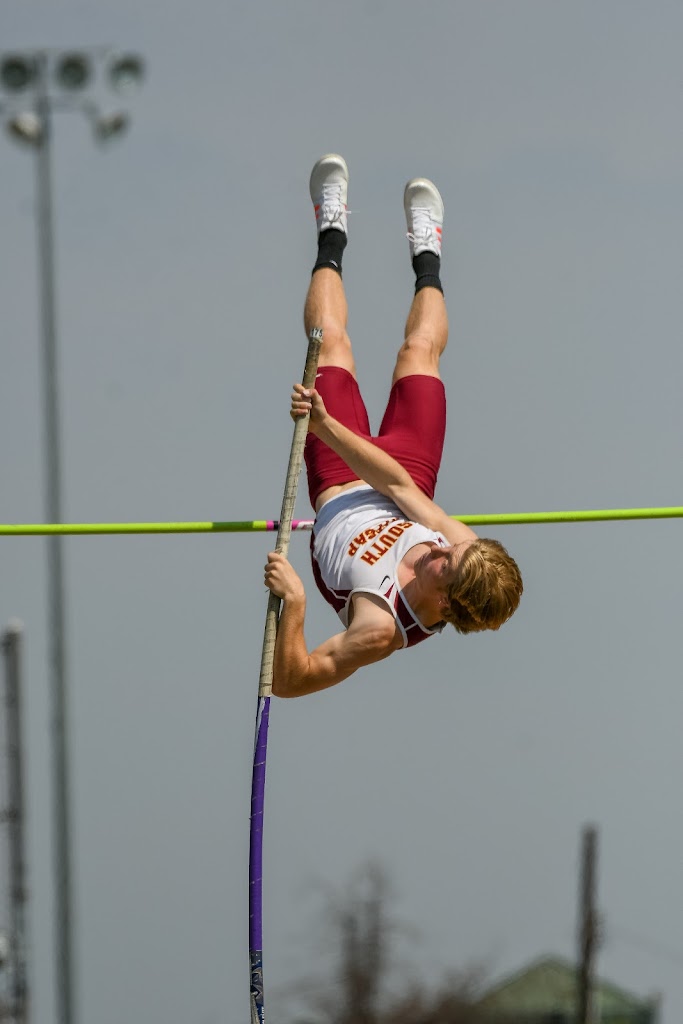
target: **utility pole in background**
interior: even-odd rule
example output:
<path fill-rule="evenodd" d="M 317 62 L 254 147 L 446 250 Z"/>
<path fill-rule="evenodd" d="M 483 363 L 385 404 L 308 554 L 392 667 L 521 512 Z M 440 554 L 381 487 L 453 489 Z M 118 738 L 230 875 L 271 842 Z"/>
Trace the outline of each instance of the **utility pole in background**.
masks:
<path fill-rule="evenodd" d="M 124 130 L 129 120 L 124 112 L 104 113 L 92 98 L 92 89 L 104 82 L 121 93 L 135 87 L 143 78 L 144 66 L 140 56 L 116 54 L 106 47 L 75 52 L 46 50 L 1 54 L 0 84 L 7 96 L 0 110 L 11 138 L 32 148 L 36 157 L 36 209 L 42 361 L 46 519 L 50 523 L 62 522 L 59 404 L 51 158 L 54 110 L 80 111 L 89 120 L 96 140 L 103 142 Z M 71 870 L 68 716 L 65 594 L 62 537 L 57 535 L 47 537 L 48 575 L 49 682 L 52 701 L 52 716 L 55 936 L 57 1024 L 74 1024 L 76 1017 L 74 1001 L 75 980 Z"/>
<path fill-rule="evenodd" d="M 2 816 L 8 825 L 10 918 L 9 926 L 7 967 L 9 974 L 7 1011 L 12 1024 L 29 1024 L 29 1011 L 27 917 L 27 893 L 24 830 L 25 814 L 23 776 L 23 755 L 21 713 L 22 695 L 21 672 L 21 651 L 22 627 L 19 622 L 11 621 L 0 639 L 5 665 L 7 764 L 7 805 Z"/>
<path fill-rule="evenodd" d="M 586 826 L 583 831 L 582 840 L 579 891 L 578 959 L 577 976 L 577 1024 L 593 1024 L 593 1004 L 595 958 L 599 942 L 599 923 L 596 901 L 597 848 L 598 842 L 596 826 Z"/>

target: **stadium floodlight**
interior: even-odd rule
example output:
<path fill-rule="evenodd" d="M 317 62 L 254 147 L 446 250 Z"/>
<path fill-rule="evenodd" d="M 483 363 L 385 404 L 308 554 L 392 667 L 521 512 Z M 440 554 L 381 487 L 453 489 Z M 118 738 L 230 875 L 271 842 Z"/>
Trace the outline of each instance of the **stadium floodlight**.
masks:
<path fill-rule="evenodd" d="M 122 94 L 135 91 L 140 85 L 144 76 L 144 64 L 141 58 L 133 54 L 115 56 L 109 67 L 109 79 L 113 89 Z"/>
<path fill-rule="evenodd" d="M 96 139 L 100 142 L 105 142 L 120 134 L 125 131 L 129 123 L 129 118 L 124 112 L 115 112 L 110 114 L 100 116 L 93 121 L 93 127 Z"/>
<path fill-rule="evenodd" d="M 128 123 L 128 115 L 120 110 L 101 110 L 96 93 L 102 76 L 107 78 L 107 85 L 124 92 L 142 81 L 144 66 L 142 57 L 117 53 L 108 47 L 82 48 L 75 46 L 62 50 L 48 49 L 24 52 L 0 51 L 0 121 L 14 141 L 31 148 L 36 160 L 36 199 L 34 206 L 38 230 L 39 302 L 43 375 L 46 519 L 56 523 L 61 521 L 60 447 L 56 307 L 56 283 L 52 202 L 52 171 L 53 113 L 58 110 L 78 112 L 86 117 L 97 144 L 123 133 Z M 49 681 L 53 704 L 52 713 L 54 888 L 56 1018 L 62 1024 L 74 1024 L 75 978 L 73 938 L 68 739 L 65 724 L 68 720 L 65 592 L 62 548 L 56 544 L 49 549 L 47 589 L 49 597 Z M 4 994 L 0 977 L 0 1004 Z M 51 537 L 50 542 L 62 540 L 58 537 Z M 5 1019 L 0 1005 L 0 1018 Z"/>
<path fill-rule="evenodd" d="M 63 88 L 69 90 L 80 90 L 88 84 L 91 76 L 91 63 L 85 55 L 77 53 L 67 53 L 58 60 L 55 71 L 55 77 L 58 84 Z"/>
<path fill-rule="evenodd" d="M 9 133 L 15 138 L 23 142 L 34 146 L 38 145 L 42 142 L 44 135 L 44 130 L 43 123 L 40 117 L 32 112 L 24 112 L 16 115 L 7 121 L 6 127 Z"/>
<path fill-rule="evenodd" d="M 18 54 L 11 54 L 3 58 L 0 67 L 0 79 L 6 91 L 15 92 L 22 91 L 34 82 L 36 75 L 36 67 L 34 59 Z"/>

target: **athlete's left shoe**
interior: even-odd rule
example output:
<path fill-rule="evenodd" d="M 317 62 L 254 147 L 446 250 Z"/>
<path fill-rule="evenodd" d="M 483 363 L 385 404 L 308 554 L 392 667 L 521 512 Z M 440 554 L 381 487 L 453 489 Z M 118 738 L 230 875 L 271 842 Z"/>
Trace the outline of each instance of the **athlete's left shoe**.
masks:
<path fill-rule="evenodd" d="M 318 236 L 323 231 L 334 229 L 347 233 L 347 208 L 348 168 L 343 158 L 336 154 L 328 154 L 319 159 L 314 166 L 310 177 L 309 190 L 314 207 Z"/>
<path fill-rule="evenodd" d="M 408 231 L 407 236 L 409 240 L 411 260 L 424 251 L 429 251 L 441 256 L 442 232 L 444 213 L 444 206 L 442 198 L 436 186 L 426 178 L 415 178 L 407 183 L 404 193 L 404 206 Z"/>

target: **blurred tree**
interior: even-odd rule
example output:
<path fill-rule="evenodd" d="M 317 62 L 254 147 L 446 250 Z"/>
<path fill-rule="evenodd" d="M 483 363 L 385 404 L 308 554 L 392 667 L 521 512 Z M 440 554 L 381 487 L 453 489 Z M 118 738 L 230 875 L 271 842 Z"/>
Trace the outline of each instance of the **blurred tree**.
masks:
<path fill-rule="evenodd" d="M 307 980 L 297 987 L 299 993 L 306 992 L 305 999 L 314 1016 L 298 1017 L 298 1024 L 480 1024 L 482 1018 L 474 1006 L 481 991 L 482 972 L 477 970 L 449 975 L 435 992 L 418 983 L 408 984 L 395 978 L 394 938 L 400 927 L 390 918 L 387 909 L 390 887 L 385 870 L 373 862 L 357 872 L 341 894 L 328 894 L 326 912 L 330 942 L 334 955 L 331 979 Z"/>

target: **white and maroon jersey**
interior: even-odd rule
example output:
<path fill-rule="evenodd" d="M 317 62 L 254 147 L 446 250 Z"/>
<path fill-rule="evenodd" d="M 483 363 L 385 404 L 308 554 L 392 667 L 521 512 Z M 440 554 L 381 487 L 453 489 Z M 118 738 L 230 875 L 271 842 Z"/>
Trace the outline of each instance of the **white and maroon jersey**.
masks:
<path fill-rule="evenodd" d="M 351 598 L 358 593 L 373 594 L 386 602 L 403 637 L 403 647 L 409 647 L 441 631 L 444 623 L 428 629 L 421 623 L 410 607 L 399 587 L 397 576 L 398 567 L 409 549 L 419 543 L 432 542 L 448 547 L 448 542 L 444 536 L 407 519 L 395 504 L 368 485 L 362 485 L 342 493 L 324 504 L 317 515 L 313 530 L 311 550 L 314 577 L 323 597 L 337 612 L 343 624 L 348 626 Z"/>

